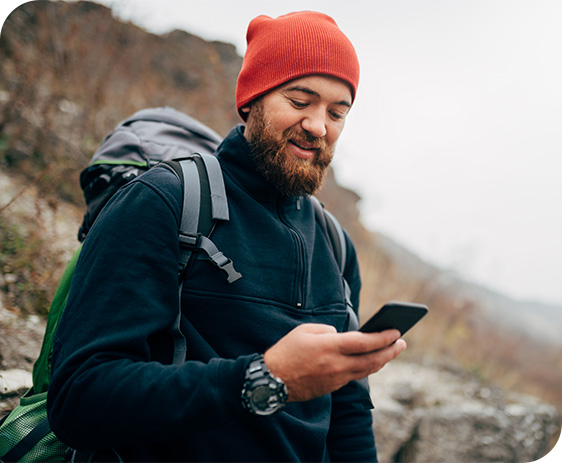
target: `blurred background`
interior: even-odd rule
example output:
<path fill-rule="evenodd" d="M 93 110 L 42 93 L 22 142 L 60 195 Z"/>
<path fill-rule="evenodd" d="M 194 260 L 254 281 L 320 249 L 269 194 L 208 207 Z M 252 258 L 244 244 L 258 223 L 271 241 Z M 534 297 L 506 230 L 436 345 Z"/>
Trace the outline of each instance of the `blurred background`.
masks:
<path fill-rule="evenodd" d="M 364 285 L 360 315 L 365 319 L 390 298 L 428 303 L 431 314 L 406 336 L 409 346 L 403 361 L 412 366 L 401 376 L 411 376 L 415 365 L 453 374 L 462 382 L 468 377 L 494 390 L 527 395 L 562 411 L 562 287 L 560 280 L 562 221 L 556 207 L 562 202 L 561 172 L 562 80 L 562 3 L 555 0 L 359 1 L 243 1 L 105 0 L 96 2 L 4 2 L 0 42 L 0 308 L 0 341 L 0 370 L 29 367 L 35 356 L 22 330 L 13 330 L 13 318 L 36 321 L 37 338 L 65 261 L 78 245 L 76 236 L 84 208 L 78 177 L 103 138 L 121 120 L 143 107 L 169 105 L 193 115 L 222 135 L 240 121 L 234 108 L 234 90 L 245 47 L 245 31 L 250 20 L 261 13 L 273 16 L 307 8 L 330 14 L 355 45 L 362 71 L 358 95 L 339 143 L 333 170 L 319 197 L 351 233 L 360 254 Z M 480 461 L 523 461 L 544 455 L 559 435 L 559 417 L 542 422 L 531 444 L 526 434 L 516 460 L 490 450 Z M 411 437 L 391 452 L 395 461 L 420 461 L 422 450 Z M 523 401 L 498 393 L 493 410 Z M 412 392 L 407 410 L 428 409 L 428 394 L 423 405 Z"/>
<path fill-rule="evenodd" d="M 357 100 L 344 133 L 336 161 L 338 180 L 360 193 L 362 218 L 371 229 L 385 232 L 429 261 L 512 296 L 562 305 L 562 286 L 559 281 L 562 246 L 554 246 L 562 232 L 562 221 L 553 208 L 562 201 L 562 189 L 556 176 L 562 169 L 560 130 L 562 123 L 562 62 L 559 58 L 562 47 L 562 4 L 556 0 L 454 0 L 346 2 L 328 0 L 242 1 L 235 7 L 228 1 L 186 2 L 170 0 L 101 0 L 121 18 L 135 22 L 153 33 L 166 33 L 179 28 L 209 40 L 219 40 L 234 44 L 239 55 L 244 56 L 246 25 L 260 13 L 275 17 L 288 12 L 309 9 L 329 13 L 355 44 L 361 63 L 361 81 Z"/>

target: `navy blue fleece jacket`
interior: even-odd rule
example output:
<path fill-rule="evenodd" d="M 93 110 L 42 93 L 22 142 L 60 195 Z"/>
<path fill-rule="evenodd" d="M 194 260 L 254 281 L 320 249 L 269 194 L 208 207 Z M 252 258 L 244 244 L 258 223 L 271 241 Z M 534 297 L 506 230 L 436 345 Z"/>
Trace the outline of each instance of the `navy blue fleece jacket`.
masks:
<path fill-rule="evenodd" d="M 361 408 L 352 383 L 334 393 L 306 402 L 288 404 L 280 413 L 267 417 L 255 417 L 242 409 L 240 397 L 245 369 L 255 354 L 263 352 L 296 326 L 306 322 L 333 324 L 340 332 L 345 327 L 346 313 L 342 281 L 328 241 L 315 217 L 310 200 L 283 197 L 257 173 L 241 125 L 232 130 L 216 152 L 224 173 L 231 220 L 217 224 L 211 239 L 233 262 L 243 278 L 230 285 L 208 260 L 197 260 L 185 282 L 183 292 L 181 329 L 187 339 L 188 359 L 183 365 L 171 365 L 173 348 L 168 330 L 177 315 L 178 299 L 177 263 L 179 250 L 178 231 L 182 202 L 181 186 L 174 174 L 164 167 L 155 167 L 119 191 L 104 209 L 84 242 L 65 311 L 56 334 L 53 362 L 53 374 L 48 399 L 48 410 L 52 428 L 62 441 L 77 449 L 116 448 L 129 461 L 374 461 L 376 457 L 370 412 Z M 354 307 L 358 307 L 360 280 L 356 254 L 348 237 L 349 249 L 345 273 L 352 290 Z"/>

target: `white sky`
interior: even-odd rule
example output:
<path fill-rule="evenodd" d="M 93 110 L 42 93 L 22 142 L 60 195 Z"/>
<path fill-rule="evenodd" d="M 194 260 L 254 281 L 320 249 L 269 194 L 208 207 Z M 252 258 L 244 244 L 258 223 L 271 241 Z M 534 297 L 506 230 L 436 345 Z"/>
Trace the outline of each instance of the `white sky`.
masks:
<path fill-rule="evenodd" d="M 247 23 L 258 14 L 278 15 L 297 10 L 312 9 L 330 14 L 353 42 L 359 55 L 362 73 L 357 99 L 339 144 L 335 165 L 339 181 L 362 195 L 362 219 L 372 230 L 384 232 L 428 261 L 458 271 L 462 276 L 517 298 L 529 298 L 562 304 L 562 217 L 562 0 L 275 0 L 103 0 L 98 2 L 114 6 L 116 13 L 158 34 L 178 27 L 207 39 L 234 43 L 243 55 Z M 1 20 L 22 1 L 2 0 Z"/>

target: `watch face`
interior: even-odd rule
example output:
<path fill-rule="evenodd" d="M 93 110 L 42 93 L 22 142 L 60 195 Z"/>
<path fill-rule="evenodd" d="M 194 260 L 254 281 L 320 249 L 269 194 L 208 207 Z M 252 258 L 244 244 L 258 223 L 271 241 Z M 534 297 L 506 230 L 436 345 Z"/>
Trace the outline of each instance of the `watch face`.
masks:
<path fill-rule="evenodd" d="M 258 387 L 252 391 L 252 402 L 257 410 L 264 411 L 268 410 L 272 405 L 275 405 L 275 403 L 271 404 L 270 402 L 277 402 L 275 395 L 272 395 L 274 391 L 267 385 L 263 385 Z"/>

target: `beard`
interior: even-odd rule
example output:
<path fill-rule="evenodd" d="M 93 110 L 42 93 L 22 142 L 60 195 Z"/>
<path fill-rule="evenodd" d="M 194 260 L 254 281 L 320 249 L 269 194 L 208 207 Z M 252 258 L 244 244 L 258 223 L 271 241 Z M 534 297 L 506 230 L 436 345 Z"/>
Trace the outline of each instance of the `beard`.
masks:
<path fill-rule="evenodd" d="M 311 195 L 321 188 L 328 168 L 333 158 L 334 148 L 329 146 L 323 138 L 314 137 L 308 132 L 291 128 L 285 130 L 282 134 L 280 141 L 277 133 L 265 116 L 262 101 L 257 101 L 253 109 L 251 129 L 246 128 L 252 153 L 258 172 L 284 196 L 294 196 Z M 288 152 L 287 146 L 292 141 L 297 143 L 301 141 L 314 148 L 316 152 L 311 159 L 301 159 Z"/>

